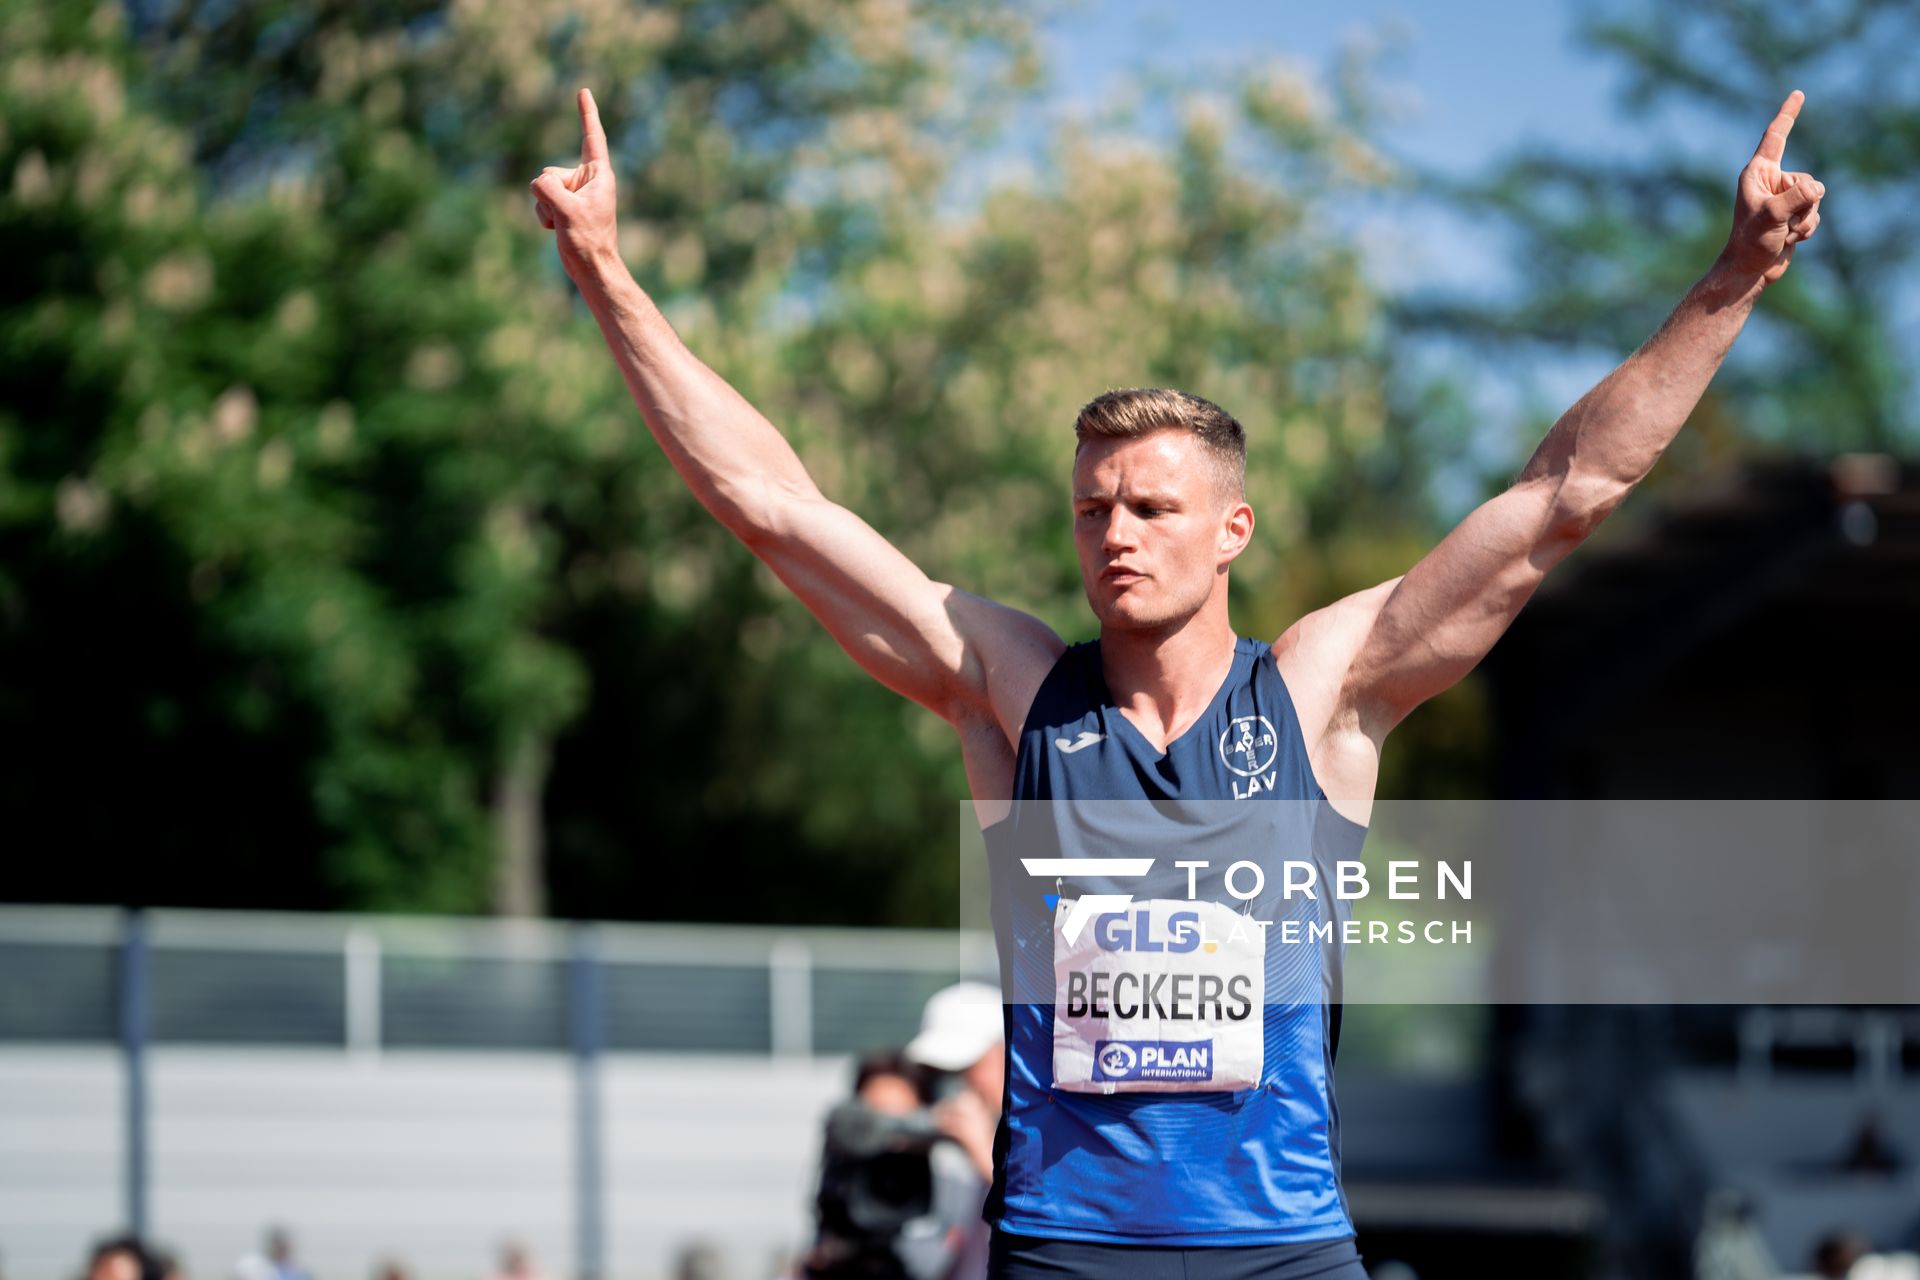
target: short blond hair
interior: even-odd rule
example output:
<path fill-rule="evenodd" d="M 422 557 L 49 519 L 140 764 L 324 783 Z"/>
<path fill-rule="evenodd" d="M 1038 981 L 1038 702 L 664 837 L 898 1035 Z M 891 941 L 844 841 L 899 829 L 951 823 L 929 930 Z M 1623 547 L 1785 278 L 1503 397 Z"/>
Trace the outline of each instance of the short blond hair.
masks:
<path fill-rule="evenodd" d="M 1135 439 L 1163 429 L 1187 430 L 1198 436 L 1215 470 L 1215 479 L 1222 491 L 1236 499 L 1243 498 L 1246 448 L 1244 427 L 1231 415 L 1207 399 L 1171 388 L 1135 388 L 1110 390 L 1081 407 L 1073 428 L 1081 446 L 1091 439 Z"/>

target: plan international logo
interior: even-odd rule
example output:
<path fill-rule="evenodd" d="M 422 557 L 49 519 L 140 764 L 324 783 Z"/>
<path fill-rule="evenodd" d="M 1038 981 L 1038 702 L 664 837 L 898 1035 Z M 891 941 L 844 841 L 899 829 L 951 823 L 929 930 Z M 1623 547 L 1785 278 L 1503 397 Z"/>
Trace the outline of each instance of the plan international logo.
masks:
<path fill-rule="evenodd" d="M 1095 1046 L 1093 1080 L 1101 1082 L 1144 1080 L 1171 1082 L 1203 1082 L 1213 1078 L 1213 1041 L 1186 1042 L 1101 1040 Z"/>

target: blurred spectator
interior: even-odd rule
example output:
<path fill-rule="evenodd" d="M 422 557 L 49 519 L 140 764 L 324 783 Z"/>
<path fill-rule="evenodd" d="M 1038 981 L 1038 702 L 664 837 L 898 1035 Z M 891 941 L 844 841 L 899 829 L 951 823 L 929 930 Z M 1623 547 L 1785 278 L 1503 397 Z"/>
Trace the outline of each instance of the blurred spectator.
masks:
<path fill-rule="evenodd" d="M 312 1280 L 312 1275 L 295 1259 L 291 1235 L 285 1228 L 275 1227 L 268 1231 L 266 1243 L 266 1257 L 272 1269 L 273 1280 Z"/>
<path fill-rule="evenodd" d="M 993 1140 L 1002 1108 L 1004 1085 L 1004 1033 L 1000 992 L 984 983 L 962 982 L 935 993 L 924 1008 L 920 1031 L 903 1051 L 907 1060 L 938 1073 L 931 1085 L 936 1123 L 965 1150 L 983 1181 L 991 1182 Z"/>
<path fill-rule="evenodd" d="M 1878 1254 L 1874 1253 L 1860 1259 L 1849 1274 L 1848 1280 L 1920 1280 L 1920 1258 L 1911 1253 Z"/>
<path fill-rule="evenodd" d="M 709 1242 L 695 1241 L 682 1247 L 678 1252 L 673 1271 L 674 1280 L 726 1280 L 727 1273 L 721 1251 Z"/>
<path fill-rule="evenodd" d="M 103 1240 L 94 1247 L 87 1265 L 86 1280 L 161 1280 L 162 1275 L 156 1256 L 135 1236 L 125 1235 Z"/>
<path fill-rule="evenodd" d="M 491 1280 L 547 1280 L 545 1273 L 533 1259 L 529 1249 L 521 1241 L 507 1240 L 501 1244 L 498 1256 L 498 1268 Z"/>
<path fill-rule="evenodd" d="M 820 1280 L 859 1276 L 863 1280 L 975 1280 L 984 1274 L 984 1251 L 976 1269 L 969 1244 L 981 1224 L 980 1213 L 985 1184 L 957 1134 L 976 1122 L 975 1111 L 982 1105 L 957 1072 L 946 1087 L 960 1101 L 938 1113 L 927 1105 L 929 1073 L 897 1051 L 864 1055 L 857 1065 L 851 1098 L 828 1115 L 816 1202 L 818 1232 L 814 1244 L 792 1274 Z M 961 1061 L 936 1053 L 941 1061 Z"/>
<path fill-rule="evenodd" d="M 953 1201 L 966 1204 L 964 1219 L 950 1231 L 949 1245 L 956 1258 L 948 1280 L 981 1280 L 985 1277 L 992 1230 L 980 1215 L 993 1175 L 993 1147 L 1003 1104 L 1005 1077 L 1003 1012 L 1000 991 L 981 982 L 961 982 L 935 993 L 924 1007 L 920 1031 L 904 1049 L 906 1059 L 935 1073 L 929 1085 L 935 1123 L 966 1155 L 972 1167 L 972 1185 L 952 1189 Z"/>
<path fill-rule="evenodd" d="M 1852 1173 L 1893 1174 L 1899 1170 L 1903 1162 L 1900 1152 L 1887 1141 L 1877 1115 L 1869 1114 L 1856 1133 L 1848 1150 L 1841 1161 L 1842 1170 Z"/>
<path fill-rule="evenodd" d="M 1774 1258 L 1754 1220 L 1752 1203 L 1747 1196 L 1732 1188 L 1721 1188 L 1711 1193 L 1706 1203 L 1702 1225 L 1694 1247 L 1694 1280 L 1771 1280 L 1779 1274 Z"/>
<path fill-rule="evenodd" d="M 853 1092 L 855 1099 L 874 1111 L 889 1115 L 909 1115 L 921 1110 L 925 1103 L 918 1071 L 899 1053 L 884 1050 L 865 1054 L 857 1063 Z"/>
<path fill-rule="evenodd" d="M 412 1280 L 410 1272 L 402 1262 L 392 1259 L 384 1259 L 377 1264 L 374 1270 L 375 1280 Z"/>
<path fill-rule="evenodd" d="M 1842 1280 L 1852 1272 L 1856 1264 L 1870 1253 L 1871 1245 L 1862 1235 L 1850 1230 L 1838 1230 L 1825 1235 L 1815 1246 L 1811 1261 L 1814 1275 L 1826 1280 Z"/>

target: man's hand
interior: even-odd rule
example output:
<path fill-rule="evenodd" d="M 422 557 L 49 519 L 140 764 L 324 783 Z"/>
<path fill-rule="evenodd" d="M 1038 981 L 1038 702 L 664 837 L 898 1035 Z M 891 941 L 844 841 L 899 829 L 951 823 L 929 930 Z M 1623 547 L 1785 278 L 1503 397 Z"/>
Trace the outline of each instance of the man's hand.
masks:
<path fill-rule="evenodd" d="M 1812 236 L 1819 222 L 1819 204 L 1825 188 L 1808 173 L 1782 171 L 1785 144 L 1805 96 L 1796 89 L 1785 101 L 1738 180 L 1732 229 L 1721 260 L 1742 273 L 1757 276 L 1769 283 L 1782 277 L 1790 263 L 1796 245 Z"/>
<path fill-rule="evenodd" d="M 998 1117 L 972 1089 L 965 1089 L 945 1099 L 934 1109 L 933 1118 L 940 1131 L 955 1141 L 964 1150 L 984 1179 L 991 1181 L 993 1174 L 992 1153 Z"/>
<path fill-rule="evenodd" d="M 580 279 L 579 271 L 597 258 L 618 257 L 616 218 L 616 181 L 608 153 L 607 142 L 591 92 L 583 87 L 577 95 L 583 136 L 581 163 L 575 168 L 549 166 L 529 184 L 534 196 L 536 214 L 544 228 L 556 231 L 561 260 L 570 277 Z"/>

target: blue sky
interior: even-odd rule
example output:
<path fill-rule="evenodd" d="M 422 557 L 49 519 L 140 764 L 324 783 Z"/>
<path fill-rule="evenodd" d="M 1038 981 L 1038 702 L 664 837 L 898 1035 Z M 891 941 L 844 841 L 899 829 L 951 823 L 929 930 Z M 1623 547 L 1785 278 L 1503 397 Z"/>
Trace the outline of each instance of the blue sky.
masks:
<path fill-rule="evenodd" d="M 1618 63 L 1583 46 L 1576 36 L 1583 7 L 1573 0 L 1344 0 L 1340 3 L 1231 3 L 1226 0 L 1056 0 L 1060 7 L 1042 26 L 1050 83 L 1048 115 L 1078 112 L 1112 99 L 1135 71 L 1146 67 L 1177 82 L 1202 82 L 1218 69 L 1280 56 L 1324 72 L 1351 40 L 1384 41 L 1389 54 L 1377 64 L 1378 82 L 1396 109 L 1377 139 L 1388 153 L 1455 178 L 1470 178 L 1525 142 L 1589 149 L 1598 155 L 1642 155 L 1669 144 L 1725 165 L 1730 202 L 1734 179 L 1771 114 L 1774 103 L 1757 105 L 1750 138 L 1734 134 L 1724 121 L 1668 115 L 1657 122 L 1626 117 L 1620 109 Z M 1396 202 L 1392 207 L 1347 212 L 1375 280 L 1395 291 L 1435 284 L 1500 291 L 1516 265 L 1494 229 L 1471 223 L 1448 211 Z M 1554 414 L 1574 401 L 1628 353 L 1599 350 L 1584 354 L 1532 356 L 1469 375 L 1475 398 L 1491 427 L 1479 441 L 1479 464 L 1498 470 L 1529 443 L 1512 434 L 1530 408 Z"/>
<path fill-rule="evenodd" d="M 1619 65 L 1583 46 L 1576 37 L 1581 6 L 1569 0 L 1344 0 L 1340 3 L 1232 2 L 1228 0 L 1056 0 L 1059 11 L 1042 26 L 1052 81 L 1051 108 L 1063 112 L 1089 107 L 1112 95 L 1136 69 L 1146 67 L 1196 84 L 1221 67 L 1280 56 L 1324 71 L 1349 41 L 1384 40 L 1392 51 L 1379 67 L 1379 82 L 1398 110 L 1378 139 L 1386 150 L 1454 177 L 1469 177 L 1525 142 L 1589 149 L 1596 154 L 1643 155 L 1668 142 L 1725 164 L 1729 188 L 1772 113 L 1774 102 L 1756 104 L 1750 137 L 1733 134 L 1723 120 L 1668 115 L 1657 122 L 1625 117 L 1618 107 Z M 1376 263 L 1387 283 L 1399 284 L 1458 275 L 1459 227 L 1445 227 L 1436 239 L 1407 221 L 1405 246 L 1383 240 L 1381 249 L 1438 253 L 1426 264 L 1382 256 Z"/>
<path fill-rule="evenodd" d="M 1486 0 L 1410 5 L 1404 0 L 1347 0 L 1339 4 L 1231 3 L 1221 0 L 1077 0 L 1044 26 L 1057 110 L 1088 108 L 1117 91 L 1134 70 L 1147 66 L 1181 81 L 1203 81 L 1209 72 L 1237 63 L 1281 56 L 1318 70 L 1328 68 L 1349 41 L 1385 41 L 1392 51 L 1380 68 L 1380 82 L 1397 110 L 1379 140 L 1391 154 L 1416 159 L 1451 176 L 1467 177 L 1528 138 L 1559 142 L 1575 136 L 1605 137 L 1610 131 L 1613 76 L 1604 63 L 1575 46 L 1573 13 L 1567 4 Z M 1429 230 L 1426 220 L 1390 217 L 1357 225 L 1379 278 L 1397 286 L 1499 269 L 1503 263 L 1492 247 L 1461 240 L 1458 226 Z"/>
<path fill-rule="evenodd" d="M 1348 40 L 1394 31 L 1403 37 L 1400 52 L 1388 69 L 1387 81 L 1410 91 L 1413 114 L 1387 141 L 1451 169 L 1472 169 L 1529 134 L 1563 141 L 1571 135 L 1606 135 L 1613 78 L 1605 65 L 1573 43 L 1574 15 L 1569 4 L 1518 0 L 1472 0 L 1414 5 L 1402 0 L 1346 0 L 1339 4 L 1235 3 L 1217 0 L 1080 0 L 1045 24 L 1047 46 L 1057 83 L 1067 87 L 1057 96 L 1067 101 L 1094 99 L 1138 65 L 1199 74 L 1237 60 L 1281 54 L 1324 68 Z"/>

